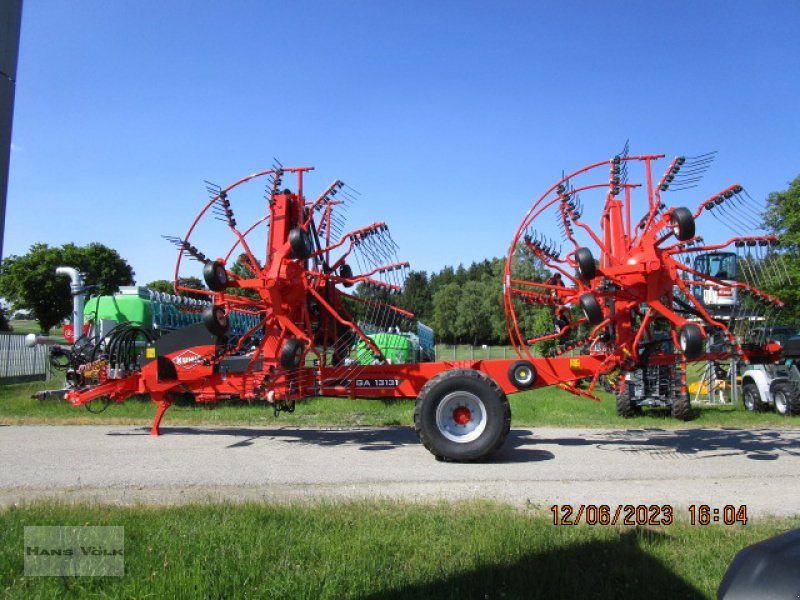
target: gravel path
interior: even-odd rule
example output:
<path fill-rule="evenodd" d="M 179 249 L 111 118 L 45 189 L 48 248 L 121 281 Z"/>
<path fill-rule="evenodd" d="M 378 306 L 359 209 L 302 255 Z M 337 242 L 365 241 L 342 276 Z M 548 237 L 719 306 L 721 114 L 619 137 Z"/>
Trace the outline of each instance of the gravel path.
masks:
<path fill-rule="evenodd" d="M 490 462 L 479 464 L 439 463 L 421 446 L 411 428 L 340 428 L 162 427 L 162 437 L 149 437 L 147 428 L 131 426 L 0 426 L 0 506 L 46 498 L 123 503 L 174 503 L 198 501 L 395 498 L 418 500 L 486 498 L 521 506 L 563 504 L 672 504 L 679 513 L 692 504 L 716 506 L 747 504 L 749 515 L 800 515 L 800 430 L 681 429 L 661 430 L 513 429 L 503 449 Z"/>

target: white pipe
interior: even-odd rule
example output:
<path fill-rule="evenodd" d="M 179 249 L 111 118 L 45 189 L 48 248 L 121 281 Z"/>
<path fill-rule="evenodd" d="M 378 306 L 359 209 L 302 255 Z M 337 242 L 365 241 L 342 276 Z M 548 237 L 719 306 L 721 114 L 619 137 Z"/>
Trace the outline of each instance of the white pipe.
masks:
<path fill-rule="evenodd" d="M 60 337 L 52 336 L 46 336 L 38 335 L 34 333 L 26 334 L 25 341 L 25 345 L 28 347 L 33 347 L 39 344 L 62 344 L 64 340 Z"/>
<path fill-rule="evenodd" d="M 62 266 L 56 268 L 56 274 L 69 276 L 71 281 L 71 293 L 73 297 L 73 306 L 72 319 L 74 340 L 76 341 L 83 336 L 84 308 L 84 293 L 83 295 L 84 281 L 82 275 L 77 269 L 70 267 Z"/>

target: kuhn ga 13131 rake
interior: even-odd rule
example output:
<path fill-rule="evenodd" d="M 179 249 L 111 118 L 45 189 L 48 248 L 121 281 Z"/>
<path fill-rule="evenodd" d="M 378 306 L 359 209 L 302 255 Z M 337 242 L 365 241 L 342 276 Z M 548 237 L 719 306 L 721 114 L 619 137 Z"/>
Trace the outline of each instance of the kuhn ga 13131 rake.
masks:
<path fill-rule="evenodd" d="M 591 398 L 602 374 L 632 371 L 645 365 L 670 365 L 735 356 L 751 361 L 776 361 L 774 348 L 745 345 L 735 330 L 736 322 L 769 318 L 781 302 L 758 289 L 760 278 L 781 274 L 773 236 L 740 235 L 709 245 L 696 235 L 695 224 L 709 215 L 730 226 L 757 225 L 741 215 L 732 220 L 724 213 L 747 198 L 740 185 L 732 185 L 700 203 L 696 210 L 666 207 L 661 194 L 690 186 L 710 162 L 710 156 L 672 160 L 660 181 L 650 171 L 661 155 L 629 156 L 625 153 L 564 176 L 532 205 L 513 239 L 506 264 L 504 290 L 508 332 L 519 356 L 506 360 L 434 361 L 432 332 L 394 302 L 401 292 L 409 264 L 396 259 L 396 247 L 384 222 L 348 231 L 344 213 L 355 192 L 337 180 L 312 201 L 305 197 L 304 178 L 311 167 L 275 168 L 249 176 L 223 189 L 209 184 L 211 197 L 183 237 L 168 238 L 179 248 L 175 279 L 178 291 L 207 297 L 179 307 L 190 314 L 182 327 L 167 328 L 147 323 L 93 324 L 87 335 L 77 340 L 70 354 L 69 401 L 80 406 L 100 397 L 117 403 L 134 394 L 149 394 L 158 407 L 151 433 L 158 435 L 160 421 L 176 393 L 204 403 L 233 398 L 267 401 L 277 410 L 293 410 L 295 401 L 312 396 L 416 398 L 415 427 L 422 443 L 440 460 L 484 459 L 503 444 L 512 422 L 507 393 L 554 385 Z M 710 255 L 732 249 L 739 274 L 709 273 Z M 195 264 L 209 289 L 201 291 L 180 286 Z M 413 352 L 397 355 L 388 339 L 402 336 L 413 341 Z M 553 327 L 543 331 L 534 315 L 549 310 Z M 630 181 L 634 166 L 643 171 L 643 184 Z M 556 226 L 563 234 L 559 243 L 547 232 Z M 680 380 L 675 392 L 688 398 L 684 381 Z M 168 304 L 151 292 L 154 307 Z M 542 341 L 554 346 L 549 353 L 541 353 Z M 619 378 L 618 393 L 624 389 L 626 378 Z"/>

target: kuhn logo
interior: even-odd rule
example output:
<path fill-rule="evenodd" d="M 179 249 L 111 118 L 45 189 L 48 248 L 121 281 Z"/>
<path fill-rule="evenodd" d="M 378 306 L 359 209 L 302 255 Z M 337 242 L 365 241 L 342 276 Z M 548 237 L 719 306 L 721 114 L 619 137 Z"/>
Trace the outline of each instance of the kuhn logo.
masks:
<path fill-rule="evenodd" d="M 192 351 L 184 351 L 173 359 L 174 364 L 180 366 L 186 370 L 190 370 L 203 362 L 203 358 L 198 354 Z"/>

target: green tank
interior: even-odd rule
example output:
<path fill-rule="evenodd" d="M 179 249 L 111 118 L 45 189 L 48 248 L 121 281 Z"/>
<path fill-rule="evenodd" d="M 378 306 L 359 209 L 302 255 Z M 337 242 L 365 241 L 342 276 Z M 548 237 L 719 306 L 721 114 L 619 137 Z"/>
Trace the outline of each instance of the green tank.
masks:
<path fill-rule="evenodd" d="M 377 333 L 369 336 L 384 356 L 391 361 L 392 364 L 399 364 L 413 362 L 415 359 L 414 345 L 407 335 L 384 333 Z M 375 357 L 363 340 L 357 343 L 355 348 L 356 360 L 359 364 L 368 365 L 374 361 Z"/>
<path fill-rule="evenodd" d="M 134 294 L 116 294 L 118 295 L 93 297 L 86 302 L 84 310 L 85 322 L 91 320 L 97 322 L 104 320 L 113 320 L 119 323 L 126 322 L 136 322 L 150 327 L 153 321 L 151 301 Z"/>

